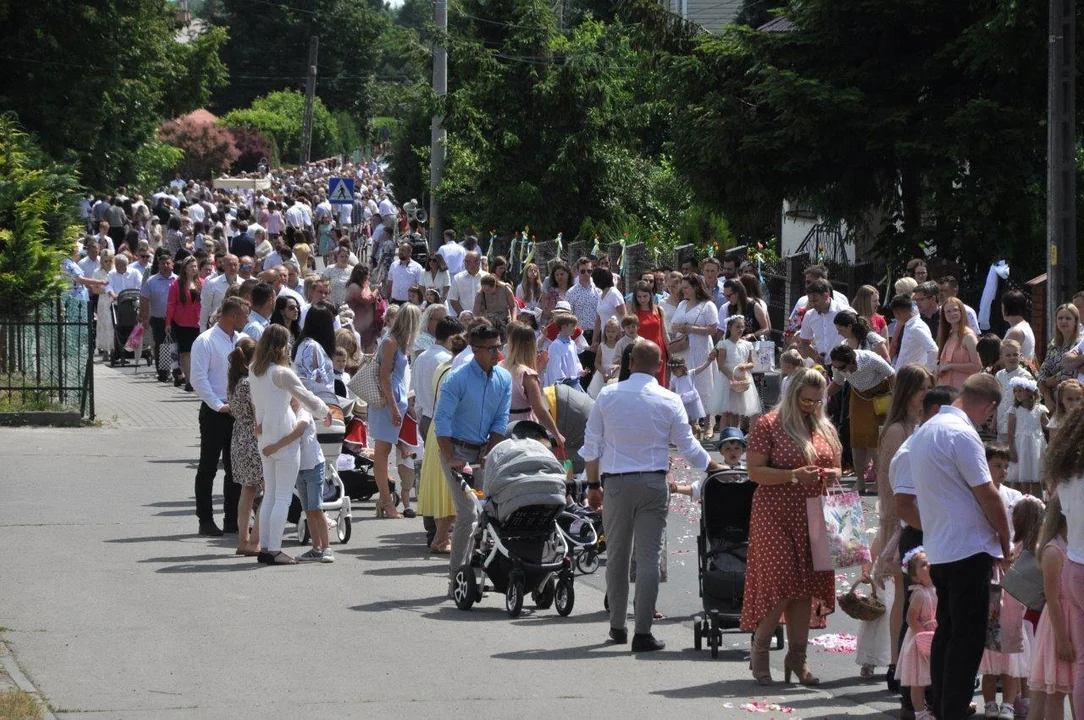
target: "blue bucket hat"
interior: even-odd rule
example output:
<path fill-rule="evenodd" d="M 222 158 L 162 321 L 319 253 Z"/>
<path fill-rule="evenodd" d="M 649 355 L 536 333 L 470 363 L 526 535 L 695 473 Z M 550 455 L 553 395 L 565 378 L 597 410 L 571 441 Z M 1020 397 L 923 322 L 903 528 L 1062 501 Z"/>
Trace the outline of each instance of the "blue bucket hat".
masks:
<path fill-rule="evenodd" d="M 720 447 L 724 443 L 730 441 L 736 441 L 746 447 L 746 438 L 743 432 L 738 427 L 726 427 L 721 432 L 719 443 Z"/>

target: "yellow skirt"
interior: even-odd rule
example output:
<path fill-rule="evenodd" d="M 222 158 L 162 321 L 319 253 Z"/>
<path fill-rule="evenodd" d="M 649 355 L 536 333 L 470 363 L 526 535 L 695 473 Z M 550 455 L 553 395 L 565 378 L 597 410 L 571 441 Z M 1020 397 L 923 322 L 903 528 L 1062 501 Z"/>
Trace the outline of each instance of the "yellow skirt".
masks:
<path fill-rule="evenodd" d="M 425 441 L 425 449 L 420 482 L 417 511 L 420 515 L 440 518 L 456 516 L 455 506 L 449 491 L 440 460 L 440 452 L 436 437 L 435 422 L 430 422 Z"/>

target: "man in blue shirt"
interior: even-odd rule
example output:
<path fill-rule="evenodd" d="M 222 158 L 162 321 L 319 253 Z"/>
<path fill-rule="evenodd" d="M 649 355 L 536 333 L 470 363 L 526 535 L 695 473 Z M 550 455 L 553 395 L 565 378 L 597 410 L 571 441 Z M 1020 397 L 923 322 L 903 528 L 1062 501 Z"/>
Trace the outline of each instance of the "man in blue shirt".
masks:
<path fill-rule="evenodd" d="M 441 388 L 433 420 L 440 451 L 440 460 L 456 510 L 456 520 L 452 537 L 448 594 L 450 598 L 456 571 L 470 560 L 470 543 L 477 521 L 475 503 L 462 489 L 451 470 L 462 471 L 466 465 L 483 460 L 486 453 L 506 436 L 511 402 L 511 375 L 506 369 L 497 366 L 498 354 L 501 345 L 499 332 L 490 325 L 479 325 L 471 329 L 469 340 L 474 356 L 473 360 L 450 373 Z M 481 487 L 480 476 L 474 484 Z"/>
<path fill-rule="evenodd" d="M 145 280 L 140 291 L 140 316 L 145 330 L 149 329 L 153 334 L 154 353 L 159 381 L 168 382 L 170 362 L 167 353 L 164 357 L 162 348 L 166 346 L 167 330 L 165 320 L 169 288 L 176 277 L 173 273 L 173 259 L 163 252 L 158 258 L 158 272 Z"/>

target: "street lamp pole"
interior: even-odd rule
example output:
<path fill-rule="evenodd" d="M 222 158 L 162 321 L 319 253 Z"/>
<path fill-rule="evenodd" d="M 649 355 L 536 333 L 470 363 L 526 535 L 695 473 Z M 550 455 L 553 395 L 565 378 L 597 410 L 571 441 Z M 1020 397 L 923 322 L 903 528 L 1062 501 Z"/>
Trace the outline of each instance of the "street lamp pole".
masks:
<path fill-rule="evenodd" d="M 1075 44 L 1076 0 L 1049 0 L 1048 113 L 1047 232 L 1047 319 L 1048 335 L 1052 336 L 1057 305 L 1068 301 L 1077 290 L 1075 167 Z"/>

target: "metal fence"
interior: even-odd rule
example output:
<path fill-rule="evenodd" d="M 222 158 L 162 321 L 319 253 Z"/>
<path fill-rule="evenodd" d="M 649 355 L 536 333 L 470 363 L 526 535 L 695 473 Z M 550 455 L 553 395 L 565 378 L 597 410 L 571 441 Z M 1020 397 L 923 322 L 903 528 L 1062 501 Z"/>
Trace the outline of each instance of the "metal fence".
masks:
<path fill-rule="evenodd" d="M 88 302 L 65 296 L 41 305 L 21 317 L 0 319 L 0 408 L 14 408 L 32 410 L 76 410 L 89 419 L 94 419 L 93 378 L 93 330 L 88 317 Z"/>

